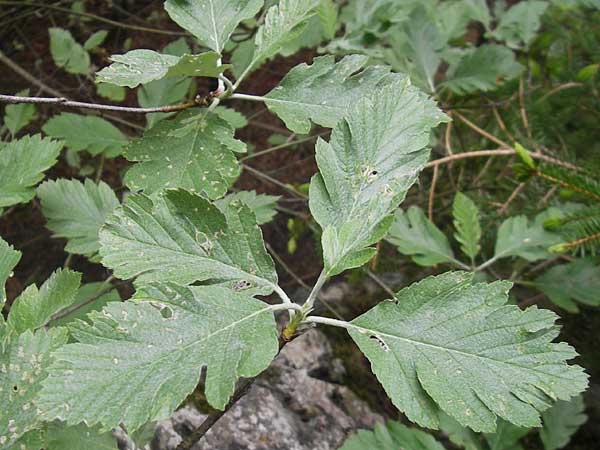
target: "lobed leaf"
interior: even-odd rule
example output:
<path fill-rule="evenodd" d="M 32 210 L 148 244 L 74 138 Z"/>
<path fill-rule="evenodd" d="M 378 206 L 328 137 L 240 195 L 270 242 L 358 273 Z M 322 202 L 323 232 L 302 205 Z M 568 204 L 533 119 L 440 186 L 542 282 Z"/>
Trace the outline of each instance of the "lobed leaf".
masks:
<path fill-rule="evenodd" d="M 398 76 L 395 81 L 378 89 L 370 96 L 362 98 L 350 109 L 344 119 L 333 129 L 329 143 L 319 138 L 316 147 L 316 158 L 320 172 L 312 178 L 310 186 L 310 209 L 315 219 L 323 229 L 322 242 L 326 272 L 330 277 L 348 268 L 360 266 L 373 256 L 375 249 L 368 247 L 383 237 L 391 224 L 391 214 L 403 200 L 407 191 L 414 182 L 429 157 L 428 143 L 430 130 L 439 123 L 447 119 L 429 98 L 410 85 L 407 79 Z"/>
<path fill-rule="evenodd" d="M 22 104 L 10 104 L 5 106 L 4 124 L 10 132 L 12 137 L 16 136 L 17 133 L 35 119 L 37 115 L 34 103 L 33 104 L 20 103 Z M 16 93 L 17 96 L 29 96 L 29 88 Z"/>
<path fill-rule="evenodd" d="M 43 138 L 39 135 L 34 135 L 11 141 L 0 148 L 0 208 L 15 204 L 29 202 L 35 195 L 34 186 L 45 177 L 43 172 L 55 164 L 63 144 L 48 138 Z"/>
<path fill-rule="evenodd" d="M 346 114 L 347 110 L 361 98 L 371 93 L 376 86 L 383 84 L 388 80 L 389 68 L 382 66 L 375 66 L 365 67 L 369 58 L 361 55 L 350 55 L 335 63 L 334 56 L 324 56 L 315 58 L 312 65 L 301 64 L 291 69 L 278 86 L 265 96 L 265 102 L 268 108 L 279 116 L 285 123 L 288 128 L 296 133 L 306 134 L 310 131 L 311 120 L 316 123 L 325 127 L 334 127 L 342 118 Z"/>
<path fill-rule="evenodd" d="M 238 201 L 246 205 L 254 214 L 258 225 L 267 223 L 271 221 L 277 213 L 276 209 L 275 209 L 280 196 L 275 196 L 263 194 L 258 194 L 254 191 L 240 191 L 228 195 L 221 199 L 215 201 L 215 205 L 222 211 L 226 209 L 228 205 L 233 202 Z"/>
<path fill-rule="evenodd" d="M 108 304 L 102 312 L 91 312 L 92 325 L 81 321 L 70 326 L 70 330 L 79 343 L 68 344 L 55 353 L 55 359 L 37 404 L 46 418 L 59 418 L 72 425 L 84 421 L 91 426 L 100 423 L 105 430 L 123 424 L 130 431 L 136 430 L 148 421 L 166 418 L 192 392 L 199 381 L 202 367 L 206 366 L 206 395 L 208 403 L 222 410 L 234 391 L 236 378 L 255 376 L 267 367 L 278 351 L 277 329 L 271 307 L 245 294 L 217 286 L 185 287 L 173 284 L 151 285 L 137 293 L 133 301 Z"/>
<path fill-rule="evenodd" d="M 75 180 L 60 179 L 55 181 L 48 181 L 37 187 L 37 194 L 40 199 L 43 213 L 47 221 L 47 228 L 53 232 L 54 237 L 67 239 L 65 251 L 90 257 L 96 256 L 99 249 L 98 234 L 107 217 L 120 203 L 111 187 L 101 181 L 98 185 L 89 179 L 85 179 L 85 183 Z"/>
<path fill-rule="evenodd" d="M 207 52 L 195 55 L 186 54 L 179 56 L 159 53 L 151 50 L 137 49 L 122 55 L 111 55 L 112 64 L 99 71 L 96 76 L 96 81 L 110 83 L 115 85 L 133 88 L 140 84 L 168 77 L 191 76 L 202 77 L 218 77 L 229 65 L 219 65 L 220 54 L 213 52 Z"/>
<path fill-rule="evenodd" d="M 138 163 L 129 169 L 125 177 L 126 184 L 135 191 L 143 189 L 148 194 L 167 188 L 182 188 L 201 193 L 212 199 L 222 197 L 237 178 L 241 171 L 234 153 L 241 153 L 247 151 L 244 143 L 234 138 L 235 129 L 217 114 L 204 111 L 199 114 L 195 111 L 189 110 L 181 113 L 171 120 L 161 122 L 146 132 L 142 138 L 132 141 L 125 151 L 125 158 Z"/>
<path fill-rule="evenodd" d="M 349 437 L 339 450 L 396 450 L 400 449 L 415 450 L 444 450 L 444 447 L 432 436 L 424 432 L 414 428 L 410 428 L 398 422 L 389 421 L 384 424 L 377 423 L 373 431 L 361 430 Z"/>
<path fill-rule="evenodd" d="M 479 217 L 479 210 L 473 201 L 468 197 L 460 192 L 457 192 L 453 204 L 452 210 L 456 232 L 454 235 L 456 240 L 460 243 L 462 252 L 473 261 L 479 252 L 481 248 L 479 243 L 481 238 L 481 229 Z"/>
<path fill-rule="evenodd" d="M 13 270 L 18 263 L 21 257 L 21 253 L 8 244 L 0 237 L 0 311 L 3 307 L 6 300 L 5 285 L 7 279 L 11 276 Z M 0 319 L 1 323 L 4 319 Z"/>
<path fill-rule="evenodd" d="M 475 431 L 494 432 L 498 416 L 520 427 L 541 426 L 539 414 L 558 399 L 566 400 L 584 390 L 587 385 L 587 376 L 579 366 L 567 365 L 566 361 L 578 355 L 567 343 L 552 343 L 560 331 L 554 324 L 557 317 L 553 312 L 532 307 L 522 311 L 516 306 L 506 304 L 511 283 L 505 282 L 471 284 L 473 275 L 463 272 L 449 272 L 439 276 L 429 277 L 398 292 L 394 299 L 381 303 L 351 322 L 349 333 L 370 361 L 372 369 L 397 408 L 412 421 L 426 427 L 439 428 L 441 410 Z"/>
<path fill-rule="evenodd" d="M 50 52 L 54 61 L 57 66 L 62 67 L 69 73 L 87 75 L 90 69 L 90 58 L 88 52 L 76 41 L 68 30 L 54 27 L 48 29 L 50 40 Z"/>
<path fill-rule="evenodd" d="M 124 204 L 117 209 L 100 232 L 101 255 L 104 265 L 114 270 L 116 276 L 123 279 L 138 277 L 138 282 L 165 281 L 188 284 L 198 281 L 222 282 L 237 290 L 245 289 L 267 294 L 275 289 L 277 278 L 273 263 L 264 246 L 261 232 L 250 209 L 238 201 L 233 201 L 221 211 L 204 198 L 183 190 L 170 190 L 153 198 L 142 195 L 131 195 Z"/>
<path fill-rule="evenodd" d="M 589 418 L 584 414 L 585 406 L 583 401 L 583 397 L 580 395 L 573 398 L 569 401 L 558 401 L 549 409 L 542 414 L 543 426 L 540 431 L 540 436 L 545 450 L 555 450 L 565 447 L 569 442 L 571 438 L 577 431 Z"/>

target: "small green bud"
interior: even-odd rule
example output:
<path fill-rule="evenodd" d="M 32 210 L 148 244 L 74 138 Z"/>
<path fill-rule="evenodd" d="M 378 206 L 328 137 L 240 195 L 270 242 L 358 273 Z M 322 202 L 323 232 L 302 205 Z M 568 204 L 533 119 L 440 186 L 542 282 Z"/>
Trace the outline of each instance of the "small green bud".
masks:
<path fill-rule="evenodd" d="M 558 244 L 551 246 L 548 250 L 549 252 L 557 254 L 564 253 L 568 250 L 568 247 L 566 243 L 560 243 L 562 244 Z"/>
<path fill-rule="evenodd" d="M 555 231 L 561 227 L 562 223 L 563 223 L 561 218 L 557 216 L 556 216 L 546 219 L 543 223 L 543 225 L 545 229 L 551 231 Z"/>
<path fill-rule="evenodd" d="M 522 161 L 527 167 L 531 169 L 535 169 L 535 163 L 533 159 L 530 155 L 528 151 L 520 144 L 519 143 L 515 143 L 514 147 L 518 155 Z"/>

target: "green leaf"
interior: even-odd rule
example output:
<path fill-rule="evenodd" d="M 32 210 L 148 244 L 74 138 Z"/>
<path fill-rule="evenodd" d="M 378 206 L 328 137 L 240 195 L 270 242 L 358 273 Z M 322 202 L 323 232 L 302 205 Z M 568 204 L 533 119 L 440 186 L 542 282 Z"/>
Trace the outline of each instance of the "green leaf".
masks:
<path fill-rule="evenodd" d="M 105 82 L 132 88 L 145 83 L 167 77 L 193 76 L 200 77 L 218 77 L 229 65 L 218 65 L 219 54 L 212 52 L 207 52 L 195 55 L 185 54 L 179 57 L 173 55 L 163 54 L 151 50 L 137 49 L 122 55 L 111 55 L 112 64 L 98 72 L 96 78 L 96 82 Z"/>
<path fill-rule="evenodd" d="M 386 238 L 391 243 L 396 246 L 399 252 L 405 255 L 410 255 L 414 262 L 422 266 L 432 266 L 436 264 L 451 262 L 455 261 L 454 255 L 447 238 L 444 233 L 435 226 L 435 224 L 428 220 L 424 213 L 419 207 L 411 206 L 407 211 L 397 210 L 394 215 L 394 219 Z"/>
<path fill-rule="evenodd" d="M 249 124 L 248 120 L 243 114 L 238 111 L 234 109 L 221 106 L 217 106 L 213 111 L 232 126 L 233 128 L 238 129 L 243 128 Z"/>
<path fill-rule="evenodd" d="M 187 284 L 197 281 L 226 282 L 233 288 L 243 288 L 267 294 L 276 289 L 277 277 L 272 260 L 265 249 L 261 232 L 250 209 L 238 201 L 231 202 L 222 212 L 204 198 L 183 190 L 171 190 L 152 199 L 143 195 L 133 195 L 110 217 L 100 232 L 101 253 L 104 265 L 113 269 L 116 276 L 123 279 L 138 277 L 138 282 L 165 281 Z"/>
<path fill-rule="evenodd" d="M 51 167 L 57 162 L 57 158 L 64 143 L 47 138 L 43 138 L 39 135 L 26 136 L 18 140 L 13 140 L 0 148 L 0 208 L 27 202 L 33 198 L 35 194 L 34 186 L 45 177 L 43 172 Z"/>
<path fill-rule="evenodd" d="M 172 284 L 150 286 L 137 293 L 133 301 L 108 304 L 102 313 L 94 312 L 90 316 L 94 324 L 79 322 L 70 327 L 71 333 L 80 343 L 68 344 L 55 353 L 56 361 L 51 368 L 38 404 L 45 418 L 60 418 L 72 425 L 84 420 L 91 426 L 100 423 L 105 430 L 123 424 L 130 431 L 136 430 L 148 421 L 166 418 L 192 392 L 199 381 L 202 367 L 207 366 L 205 394 L 209 403 L 216 408 L 223 409 L 234 390 L 237 377 L 253 377 L 267 367 L 278 351 L 277 329 L 271 307 L 243 293 L 237 293 L 227 288 L 215 286 L 184 287 Z"/>
<path fill-rule="evenodd" d="M 552 302 L 570 312 L 579 312 L 577 302 L 587 305 L 596 306 L 600 305 L 600 267 L 596 265 L 589 259 L 576 259 L 566 264 L 556 265 L 545 271 L 542 275 L 535 279 L 535 287 L 544 293 Z"/>
<path fill-rule="evenodd" d="M 339 450 L 396 450 L 400 449 L 415 450 L 444 450 L 443 446 L 435 440 L 433 436 L 414 428 L 410 428 L 398 422 L 389 421 L 385 424 L 376 424 L 373 431 L 361 430 L 348 438 Z"/>
<path fill-rule="evenodd" d="M 283 45 L 299 36 L 304 30 L 304 21 L 312 15 L 313 11 L 319 4 L 321 0 L 280 0 L 278 4 L 271 7 L 267 12 L 264 23 L 257 31 L 255 39 L 255 47 L 253 56 L 249 67 L 250 67 L 275 55 L 281 49 Z"/>
<path fill-rule="evenodd" d="M 453 418 L 442 412 L 439 416 L 440 430 L 444 432 L 452 443 L 464 448 L 466 450 L 488 450 L 481 440 L 480 434 L 474 432 L 470 429 L 463 426 Z"/>
<path fill-rule="evenodd" d="M 410 85 L 406 78 L 399 77 L 396 81 L 376 90 L 372 96 L 364 97 L 351 107 L 344 119 L 333 129 L 329 143 L 319 138 L 316 147 L 316 158 L 320 171 L 312 178 L 310 186 L 310 209 L 315 219 L 323 229 L 322 243 L 325 260 L 325 270 L 330 276 L 364 263 L 374 253 L 368 247 L 383 237 L 391 224 L 391 214 L 403 200 L 407 191 L 414 182 L 429 157 L 428 143 L 431 128 L 448 118 L 425 95 Z"/>
<path fill-rule="evenodd" d="M 43 213 L 47 221 L 47 228 L 53 232 L 54 237 L 67 239 L 65 251 L 90 257 L 94 257 L 99 250 L 98 233 L 106 218 L 119 204 L 118 200 L 111 187 L 103 182 L 96 184 L 91 179 L 85 179 L 85 184 L 77 180 L 60 179 L 55 181 L 48 181 L 37 187 L 37 194 L 40 199 Z"/>
<path fill-rule="evenodd" d="M 59 422 L 50 423 L 46 432 L 44 447 L 45 450 L 68 450 L 73 449 L 108 450 L 118 450 L 117 441 L 111 432 L 99 433 L 96 430 L 89 428 L 83 424 L 78 424 L 74 426 L 68 427 Z"/>
<path fill-rule="evenodd" d="M 241 21 L 251 18 L 259 11 L 263 4 L 263 0 L 206 0 L 201 2 L 194 0 L 167 0 L 164 6 L 171 19 L 194 35 L 202 45 L 220 53 L 235 29 Z"/>
<path fill-rule="evenodd" d="M 127 159 L 138 163 L 129 169 L 125 177 L 125 183 L 134 191 L 143 189 L 147 194 L 167 188 L 181 187 L 196 192 L 200 192 L 212 199 L 222 197 L 237 178 L 241 171 L 234 153 L 242 153 L 246 151 L 246 145 L 233 137 L 235 131 L 232 126 L 217 114 L 205 111 L 189 110 L 181 113 L 173 119 L 161 122 L 146 132 L 142 138 L 132 141 L 123 154 Z"/>
<path fill-rule="evenodd" d="M 548 6 L 548 2 L 537 0 L 530 0 L 525 2 L 520 2 L 511 7 L 500 18 L 498 25 L 490 35 L 495 38 L 506 43 L 509 47 L 514 48 L 528 47 L 537 35 L 541 24 L 541 17 Z"/>
<path fill-rule="evenodd" d="M 549 409 L 542 414 L 543 427 L 540 431 L 540 435 L 545 450 L 555 450 L 565 447 L 569 442 L 571 438 L 577 431 L 589 418 L 584 414 L 585 406 L 581 395 L 571 399 L 570 401 L 558 401 Z"/>
<path fill-rule="evenodd" d="M 124 88 L 110 83 L 97 83 L 96 87 L 98 95 L 111 100 L 118 102 L 124 101 L 126 96 L 126 92 Z"/>
<path fill-rule="evenodd" d="M 108 30 L 99 30 L 91 35 L 85 42 L 83 45 L 83 48 L 88 51 L 92 50 L 96 48 L 102 44 L 106 38 L 108 34 Z"/>
<path fill-rule="evenodd" d="M 454 221 L 453 221 L 456 231 L 454 235 L 455 239 L 460 243 L 462 252 L 472 260 L 476 257 L 480 250 L 481 229 L 478 209 L 474 202 L 467 196 L 458 191 L 454 199 L 452 212 Z"/>
<path fill-rule="evenodd" d="M 93 156 L 106 152 L 107 157 L 115 157 L 120 154 L 124 145 L 128 143 L 128 138 L 117 128 L 105 119 L 99 117 L 82 115 L 71 113 L 62 113 L 49 119 L 41 129 L 48 135 L 55 138 L 64 140 L 66 146 L 72 150 L 77 151 L 85 150 Z"/>
<path fill-rule="evenodd" d="M 488 444 L 490 450 L 523 450 L 523 447 L 519 444 L 519 440 L 529 433 L 529 429 L 527 428 L 518 427 L 506 421 L 499 419 L 497 425 L 496 432 L 492 434 L 485 434 L 485 438 Z"/>
<path fill-rule="evenodd" d="M 579 366 L 567 366 L 566 361 L 578 355 L 567 343 L 552 343 L 560 331 L 554 324 L 557 317 L 553 312 L 532 307 L 525 310 L 506 304 L 511 283 L 501 282 L 472 284 L 472 274 L 461 272 L 449 272 L 439 276 L 430 277 L 398 292 L 393 300 L 383 302 L 352 321 L 348 327 L 351 336 L 370 361 L 374 372 L 397 408 L 412 421 L 426 427 L 438 428 L 440 409 L 474 431 L 495 432 L 497 416 L 522 427 L 540 426 L 539 412 L 545 410 L 557 399 L 568 399 L 584 390 L 587 385 L 587 376 Z"/>
<path fill-rule="evenodd" d="M 10 132 L 13 138 L 19 131 L 33 121 L 37 116 L 34 104 L 20 103 L 22 104 L 12 104 L 6 105 L 5 110 L 4 123 Z M 29 89 L 26 89 L 15 94 L 18 96 L 29 96 Z"/>
<path fill-rule="evenodd" d="M 249 207 L 253 212 L 259 225 L 267 223 L 271 221 L 277 213 L 276 208 L 277 202 L 281 197 L 262 194 L 258 194 L 254 191 L 240 191 L 235 193 L 230 194 L 223 198 L 215 201 L 215 205 L 222 211 L 224 212 L 229 204 L 233 202 L 238 201 Z"/>
<path fill-rule="evenodd" d="M 551 246 L 562 241 L 559 235 L 545 230 L 543 226 L 543 222 L 547 214 L 539 214 L 532 223 L 524 216 L 516 216 L 506 219 L 499 228 L 496 242 L 494 260 L 511 256 L 519 256 L 529 261 L 533 261 L 545 258 L 551 255 L 547 249 Z"/>
<path fill-rule="evenodd" d="M 53 315 L 73 304 L 81 281 L 81 274 L 68 270 L 57 270 L 45 281 L 39 289 L 33 284 L 26 288 L 11 306 L 7 322 L 7 330 L 20 334 L 28 330 L 34 330 L 43 326 L 48 323 Z"/>
<path fill-rule="evenodd" d="M 4 306 L 6 299 L 5 285 L 8 278 L 12 276 L 12 272 L 18 263 L 21 257 L 21 252 L 14 250 L 14 248 L 8 244 L 0 237 L 0 312 Z M 0 322 L 4 322 L 2 318 L 0 318 Z"/>
<path fill-rule="evenodd" d="M 73 311 L 61 317 L 51 321 L 49 326 L 63 326 L 78 319 L 90 321 L 87 316 L 91 311 L 99 311 L 108 303 L 121 301 L 119 293 L 114 289 L 110 290 L 110 284 L 103 282 L 95 282 L 82 285 L 77 292 L 76 296 L 72 304 Z"/>
<path fill-rule="evenodd" d="M 50 51 L 53 59 L 56 65 L 63 68 L 69 73 L 87 75 L 90 69 L 90 58 L 88 52 L 80 44 L 75 41 L 70 32 L 61 28 L 48 28 L 50 39 Z"/>
<path fill-rule="evenodd" d="M 58 328 L 47 331 L 41 329 L 34 333 L 29 330 L 18 336 L 13 336 L 7 341 L 0 330 L 0 342 L 5 340 L 4 345 L 0 346 L 0 403 L 2 407 L 0 411 L 0 447 L 5 448 L 13 444 L 24 434 L 41 426 L 42 421 L 37 407 L 34 403 L 41 389 L 41 383 L 46 377 L 46 369 L 52 360 L 51 353 L 67 342 L 67 333 L 65 329 Z"/>
<path fill-rule="evenodd" d="M 334 36 L 339 26 L 338 15 L 338 8 L 334 0 L 321 0 L 321 2 L 317 8 L 316 11 L 324 32 L 326 38 L 331 40 Z"/>
<path fill-rule="evenodd" d="M 443 84 L 455 93 L 461 95 L 468 94 L 477 91 L 490 91 L 496 89 L 502 81 L 510 80 L 516 77 L 523 71 L 524 67 L 516 61 L 513 52 L 505 46 L 489 44 L 467 50 L 455 64 L 451 64 L 446 75 L 446 80 Z"/>
<path fill-rule="evenodd" d="M 361 98 L 369 94 L 380 84 L 385 84 L 386 77 L 389 73 L 389 68 L 382 66 L 374 66 L 365 68 L 369 57 L 359 55 L 350 55 L 335 63 L 334 56 L 326 56 L 314 58 L 313 65 L 301 64 L 293 68 L 284 78 L 279 85 L 265 96 L 265 102 L 269 109 L 278 115 L 285 123 L 288 128 L 296 133 L 307 134 L 310 130 L 312 121 L 325 127 L 334 127 L 354 104 Z"/>

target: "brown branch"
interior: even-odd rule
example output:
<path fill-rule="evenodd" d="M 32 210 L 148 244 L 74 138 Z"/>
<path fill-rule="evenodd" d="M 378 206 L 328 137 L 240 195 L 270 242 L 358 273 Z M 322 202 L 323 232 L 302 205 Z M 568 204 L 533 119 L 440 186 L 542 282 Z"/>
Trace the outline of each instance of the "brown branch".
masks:
<path fill-rule="evenodd" d="M 145 113 L 167 112 L 180 111 L 201 105 L 202 100 L 198 97 L 193 101 L 172 105 L 145 108 L 135 107 L 130 107 L 74 101 L 69 100 L 63 97 L 25 97 L 0 94 L 0 102 L 7 103 L 21 103 L 44 104 L 49 104 L 58 105 L 62 107 L 68 107 L 90 109 L 104 111 L 112 111 L 147 114 Z"/>
<path fill-rule="evenodd" d="M 429 194 L 428 205 L 428 216 L 430 221 L 434 220 L 433 219 L 433 207 L 435 194 L 435 190 L 438 178 L 439 164 L 434 166 L 433 171 L 433 175 Z"/>

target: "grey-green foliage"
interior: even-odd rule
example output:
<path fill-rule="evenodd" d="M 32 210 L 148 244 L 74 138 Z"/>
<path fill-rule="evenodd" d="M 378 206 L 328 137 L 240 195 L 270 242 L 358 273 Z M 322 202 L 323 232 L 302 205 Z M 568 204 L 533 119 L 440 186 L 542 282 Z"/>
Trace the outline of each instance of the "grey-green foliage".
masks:
<path fill-rule="evenodd" d="M 80 74 L 85 75 L 89 73 L 90 67 L 90 58 L 88 53 L 81 44 L 76 41 L 68 30 L 54 27 L 48 29 L 50 40 L 50 51 L 53 59 L 56 65 L 63 68 L 68 72 L 75 74 Z"/>
<path fill-rule="evenodd" d="M 155 281 L 171 281 L 183 284 L 189 284 L 198 281 L 222 282 L 233 288 L 268 294 L 275 289 L 277 278 L 273 263 L 264 246 L 260 229 L 251 210 L 239 201 L 233 201 L 222 211 L 202 197 L 183 190 L 169 190 L 153 198 L 142 195 L 132 195 L 107 221 L 100 233 L 101 253 L 103 265 L 113 269 L 116 276 L 125 279 L 137 276 L 140 283 Z"/>
<path fill-rule="evenodd" d="M 428 141 L 431 128 L 448 119 L 434 103 L 411 85 L 407 79 L 398 76 L 396 81 L 374 91 L 372 95 L 363 98 L 351 107 L 344 119 L 334 128 L 329 142 L 319 139 L 316 148 L 316 159 L 320 172 L 312 178 L 310 188 L 310 209 L 315 219 L 323 229 L 322 243 L 326 273 L 333 275 L 346 269 L 362 265 L 373 256 L 375 249 L 370 246 L 382 238 L 391 224 L 391 214 L 402 200 L 429 157 Z"/>
<path fill-rule="evenodd" d="M 548 6 L 548 2 L 540 0 L 528 0 L 514 5 L 500 15 L 497 27 L 490 33 L 492 37 L 505 42 L 507 46 L 514 48 L 528 47 L 536 36 L 541 24 L 541 17 Z"/>
<path fill-rule="evenodd" d="M 91 35 L 88 39 L 84 42 L 83 47 L 86 51 L 90 51 L 95 49 L 101 45 L 105 40 L 109 32 L 106 30 L 99 30 Z"/>
<path fill-rule="evenodd" d="M 191 32 L 201 44 L 220 54 L 235 29 L 240 22 L 254 16 L 263 4 L 263 0 L 206 0 L 202 1 L 188 0 L 166 0 L 165 8 L 170 17 L 183 28 Z"/>
<path fill-rule="evenodd" d="M 361 98 L 367 95 L 379 85 L 384 84 L 390 68 L 382 66 L 365 67 L 368 60 L 367 56 L 357 55 L 350 55 L 335 63 L 334 56 L 324 56 L 315 58 L 312 65 L 301 64 L 291 69 L 278 86 L 266 95 L 266 103 L 269 109 L 277 114 L 286 124 L 289 129 L 297 133 L 307 134 L 311 127 L 311 121 L 326 127 L 334 127 L 349 109 L 353 105 Z"/>
<path fill-rule="evenodd" d="M 103 282 L 92 282 L 80 286 L 72 302 L 72 306 L 67 309 L 62 310 L 61 317 L 56 317 L 50 322 L 49 326 L 63 326 L 76 319 L 91 321 L 87 316 L 92 311 L 100 311 L 108 302 L 117 302 L 121 300 L 118 292 L 114 289 L 110 288 L 110 284 Z"/>
<path fill-rule="evenodd" d="M 545 450 L 556 450 L 565 447 L 581 425 L 587 421 L 588 417 L 584 414 L 585 406 L 583 401 L 583 397 L 580 395 L 568 401 L 558 401 L 549 409 L 542 414 L 543 427 L 540 430 L 540 435 Z"/>
<path fill-rule="evenodd" d="M 373 431 L 361 430 L 350 436 L 339 450 L 395 450 L 399 449 L 416 450 L 444 450 L 444 447 L 431 435 L 417 429 L 408 427 L 398 422 L 389 421 L 384 424 L 377 423 Z"/>
<path fill-rule="evenodd" d="M 37 194 L 40 199 L 43 213 L 47 220 L 47 226 L 53 233 L 55 237 L 68 239 L 64 250 L 70 253 L 81 254 L 93 258 L 99 250 L 98 234 L 107 217 L 119 204 L 117 197 L 110 186 L 103 182 L 96 184 L 91 179 L 86 179 L 84 184 L 77 180 L 60 179 L 55 181 L 48 181 L 37 187 Z"/>
<path fill-rule="evenodd" d="M 43 138 L 39 135 L 26 136 L 8 143 L 0 148 L 0 208 L 15 204 L 27 202 L 33 198 L 35 194 L 34 186 L 43 179 L 45 171 L 55 164 L 63 143 L 47 138 Z"/>
<path fill-rule="evenodd" d="M 351 322 L 349 333 L 371 362 L 372 369 L 394 403 L 411 421 L 430 428 L 439 428 L 441 410 L 475 431 L 495 432 L 497 416 L 521 427 L 540 426 L 540 412 L 550 407 L 556 399 L 566 400 L 582 391 L 587 386 L 587 376 L 579 366 L 567 365 L 566 361 L 578 354 L 566 343 L 552 343 L 559 333 L 554 323 L 557 317 L 553 312 L 532 307 L 524 310 L 512 305 L 506 305 L 510 283 L 504 281 L 472 284 L 472 273 L 450 272 L 436 277 L 430 277 L 398 292 L 394 299 L 381 303 Z"/>
<path fill-rule="evenodd" d="M 454 235 L 455 239 L 460 243 L 462 252 L 473 261 L 480 250 L 481 229 L 479 217 L 479 210 L 473 201 L 464 194 L 458 191 L 454 199 L 452 212 L 453 214 L 453 221 L 456 231 Z"/>
<path fill-rule="evenodd" d="M 244 293 L 216 286 L 184 287 L 173 284 L 151 285 L 138 291 L 133 301 L 107 304 L 102 313 L 91 313 L 92 324 L 77 321 L 68 328 L 79 342 L 64 346 L 54 354 L 56 360 L 50 369 L 37 405 L 46 419 L 61 418 L 69 424 L 77 424 L 84 419 L 88 425 L 101 424 L 105 430 L 123 423 L 129 431 L 136 430 L 148 421 L 165 418 L 192 392 L 199 380 L 202 366 L 207 366 L 206 397 L 212 406 L 223 409 L 233 391 L 237 377 L 253 377 L 266 368 L 278 351 L 277 330 L 272 310 L 268 305 Z"/>
<path fill-rule="evenodd" d="M 222 197 L 237 178 L 240 172 L 240 168 L 234 153 L 246 152 L 246 145 L 233 137 L 235 129 L 217 114 L 205 110 L 201 112 L 190 110 L 178 114 L 174 119 L 161 121 L 153 127 L 145 132 L 142 138 L 132 141 L 125 151 L 125 156 L 128 160 L 138 162 L 126 173 L 125 182 L 133 190 L 144 190 L 147 194 L 167 188 L 185 188 L 195 192 L 200 192 L 212 199 Z"/>
<path fill-rule="evenodd" d="M 35 119 L 37 115 L 34 104 L 21 103 L 23 104 L 10 104 L 5 107 L 4 123 L 10 132 L 13 139 L 19 131 Z M 29 89 L 26 89 L 15 94 L 18 96 L 29 96 Z"/>
<path fill-rule="evenodd" d="M 166 77 L 195 76 L 216 77 L 230 66 L 217 64 L 220 58 L 219 54 L 212 52 L 207 52 L 195 55 L 186 54 L 179 56 L 158 53 L 152 50 L 140 49 L 130 51 L 125 54 L 111 56 L 112 64 L 97 73 L 97 81 L 133 88 L 139 85 Z"/>
<path fill-rule="evenodd" d="M 514 425 L 504 420 L 498 419 L 496 432 L 491 434 L 487 432 L 484 436 L 490 450 L 524 450 L 519 441 L 522 438 L 529 433 L 529 428 L 519 427 Z"/>
<path fill-rule="evenodd" d="M 579 308 L 577 303 L 593 306 L 600 306 L 600 267 L 592 261 L 588 259 L 576 259 L 568 263 L 556 265 L 546 271 L 534 280 L 535 287 L 544 293 L 552 302 L 570 312 L 578 312 Z"/>
<path fill-rule="evenodd" d="M 115 157 L 120 154 L 124 145 L 128 143 L 128 138 L 116 127 L 106 120 L 100 117 L 82 115 L 71 113 L 62 113 L 49 119 L 42 128 L 45 134 L 54 138 L 64 140 L 66 146 L 74 151 L 78 151 L 85 150 L 93 156 L 95 156 L 104 152 L 109 157 Z"/>
<path fill-rule="evenodd" d="M 21 256 L 21 253 L 17 251 L 0 237 L 0 311 L 3 307 L 6 300 L 5 285 L 6 281 L 12 274 L 13 270 L 19 261 Z"/>
<path fill-rule="evenodd" d="M 249 207 L 253 212 L 256 218 L 257 224 L 261 225 L 271 221 L 277 213 L 275 208 L 280 197 L 263 194 L 258 194 L 254 191 L 240 191 L 228 195 L 221 199 L 215 201 L 215 205 L 222 211 L 226 210 L 227 206 L 232 202 L 238 201 Z"/>
<path fill-rule="evenodd" d="M 426 217 L 422 209 L 412 205 L 406 212 L 399 209 L 395 212 L 393 221 L 386 238 L 391 243 L 397 247 L 399 252 L 406 255 L 410 255 L 415 263 L 424 266 L 430 266 L 441 263 L 456 261 L 451 247 L 445 234 L 440 230 L 430 221 Z"/>

